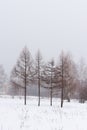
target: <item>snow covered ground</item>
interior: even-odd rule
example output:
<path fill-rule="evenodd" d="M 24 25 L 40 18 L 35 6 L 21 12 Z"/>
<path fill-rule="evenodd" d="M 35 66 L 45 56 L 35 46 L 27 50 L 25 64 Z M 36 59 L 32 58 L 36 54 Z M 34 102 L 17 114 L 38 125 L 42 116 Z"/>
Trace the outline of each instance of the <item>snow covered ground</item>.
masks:
<path fill-rule="evenodd" d="M 8 97 L 4 98 L 0 98 L 0 130 L 87 130 L 87 103 L 83 104 L 81 104 L 76 101 L 72 101 L 71 103 L 65 102 L 64 101 L 64 106 L 62 110 L 60 107 L 60 100 L 58 99 L 54 99 L 53 102 L 53 107 L 49 106 L 49 99 L 41 99 L 41 105 L 39 108 L 37 105 L 37 98 L 33 97 L 29 97 L 27 100 L 27 104 L 25 107 L 23 104 L 23 99 L 15 98 L 13 99 Z"/>

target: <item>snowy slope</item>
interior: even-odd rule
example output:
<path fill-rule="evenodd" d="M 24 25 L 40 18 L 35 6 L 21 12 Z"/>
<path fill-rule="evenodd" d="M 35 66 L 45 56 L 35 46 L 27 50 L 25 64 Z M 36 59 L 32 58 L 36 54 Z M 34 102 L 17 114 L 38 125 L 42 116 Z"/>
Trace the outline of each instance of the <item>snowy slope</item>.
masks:
<path fill-rule="evenodd" d="M 7 98 L 0 98 L 0 130 L 87 130 L 87 104 L 81 104 L 77 102 L 73 102 L 69 103 L 65 102 L 64 104 L 64 108 L 62 110 L 60 107 L 60 100 L 56 99 L 54 99 L 53 107 L 50 107 L 49 104 L 49 100 L 47 99 L 41 99 L 41 105 L 39 108 L 37 105 L 37 98 L 31 97 L 27 99 L 27 106 L 24 106 L 23 103 L 23 99 L 19 99 L 17 98 L 13 99 Z"/>

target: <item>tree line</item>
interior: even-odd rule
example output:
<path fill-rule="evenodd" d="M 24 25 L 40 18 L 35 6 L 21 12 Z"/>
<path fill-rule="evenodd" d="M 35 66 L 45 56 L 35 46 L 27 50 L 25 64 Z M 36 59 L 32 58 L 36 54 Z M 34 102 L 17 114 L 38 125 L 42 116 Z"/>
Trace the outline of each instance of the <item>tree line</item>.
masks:
<path fill-rule="evenodd" d="M 87 75 L 87 68 L 86 64 L 82 61 L 81 61 L 78 66 L 74 61 L 72 56 L 70 53 L 66 53 L 62 51 L 58 58 L 58 60 L 56 64 L 53 58 L 50 61 L 46 62 L 44 61 L 42 56 L 40 50 L 38 50 L 36 55 L 35 58 L 33 58 L 28 48 L 26 47 L 24 47 L 20 54 L 19 58 L 18 59 L 11 72 L 10 77 L 10 83 L 11 87 L 20 92 L 23 91 L 24 99 L 24 105 L 26 105 L 26 103 L 27 91 L 30 89 L 26 89 L 31 85 L 34 84 L 38 86 L 38 106 L 40 106 L 41 89 L 42 87 L 49 91 L 50 95 L 50 104 L 52 107 L 52 100 L 53 96 L 57 96 L 60 97 L 61 101 L 61 107 L 63 107 L 63 103 L 65 99 L 69 101 L 67 102 L 70 102 L 70 100 L 73 96 L 78 95 L 78 97 L 80 100 L 80 102 L 85 102 L 83 101 L 87 100 L 87 79 L 86 81 Z M 4 71 L 3 66 L 0 66 L 0 86 L 4 86 L 5 84 L 6 79 L 6 75 Z"/>

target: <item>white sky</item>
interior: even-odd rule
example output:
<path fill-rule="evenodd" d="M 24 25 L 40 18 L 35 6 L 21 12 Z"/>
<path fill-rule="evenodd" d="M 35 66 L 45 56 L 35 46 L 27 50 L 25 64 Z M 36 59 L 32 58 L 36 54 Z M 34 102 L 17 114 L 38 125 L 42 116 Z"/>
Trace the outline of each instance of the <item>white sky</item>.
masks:
<path fill-rule="evenodd" d="M 14 64 L 15 64 L 20 52 L 25 45 L 27 45 L 31 52 L 33 56 L 34 56 L 38 49 L 38 47 L 41 51 L 44 58 L 48 60 L 49 59 L 53 57 L 57 58 L 62 49 L 66 51 L 70 51 L 77 61 L 80 57 L 85 57 L 83 58 L 87 59 L 87 0 L 0 0 L 0 64 L 3 64 L 6 71 L 6 72 L 10 72 Z"/>

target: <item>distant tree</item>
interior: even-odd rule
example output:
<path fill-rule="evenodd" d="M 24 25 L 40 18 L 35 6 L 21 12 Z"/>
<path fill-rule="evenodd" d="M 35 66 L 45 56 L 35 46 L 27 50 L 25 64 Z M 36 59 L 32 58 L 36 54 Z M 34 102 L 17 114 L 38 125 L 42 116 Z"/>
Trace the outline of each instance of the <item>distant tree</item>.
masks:
<path fill-rule="evenodd" d="M 38 84 L 38 106 L 40 106 L 40 94 L 41 80 L 42 67 L 43 69 L 42 65 L 43 67 L 43 59 L 40 51 L 39 49 L 36 55 L 35 64 L 35 71 L 36 75 L 35 73 L 35 78 Z"/>
<path fill-rule="evenodd" d="M 81 86 L 79 91 L 79 95 L 80 101 L 79 99 L 80 103 L 85 103 L 83 102 L 87 101 L 87 82 L 82 84 L 84 85 L 82 86 Z"/>
<path fill-rule="evenodd" d="M 27 86 L 30 84 L 33 79 L 33 75 L 32 70 L 33 62 L 32 57 L 27 47 L 23 47 L 25 48 L 23 49 L 17 62 L 11 73 L 11 78 L 10 76 L 11 82 L 11 83 L 13 86 L 17 86 L 19 88 L 23 88 L 24 90 L 24 103 L 26 106 L 26 91 L 27 93 L 26 89 L 27 91 Z"/>
<path fill-rule="evenodd" d="M 53 95 L 54 81 L 54 68 L 55 70 L 54 60 L 52 59 L 51 61 L 47 63 L 44 67 L 43 76 L 43 81 L 46 82 L 44 83 L 48 85 L 44 88 L 51 90 L 50 91 L 50 104 L 52 107 L 52 99 Z"/>
<path fill-rule="evenodd" d="M 87 101 L 87 65 L 84 60 L 85 59 L 81 59 L 78 66 L 78 84 L 79 82 L 78 86 L 79 90 L 79 95 L 80 101 L 81 103 L 85 102 L 86 99 Z"/>
<path fill-rule="evenodd" d="M 70 102 L 70 98 L 74 91 L 76 87 L 77 75 L 77 71 L 76 66 L 71 55 L 69 54 L 67 54 L 66 57 L 66 66 L 65 70 L 66 68 L 65 72 L 66 70 L 65 74 L 66 72 L 65 78 L 65 82 L 66 82 L 64 91 L 65 95 L 65 99 L 66 97 L 69 103 Z"/>
<path fill-rule="evenodd" d="M 5 90 L 6 90 L 5 86 L 6 80 L 7 82 L 7 77 L 3 67 L 4 66 L 0 65 L 0 90 L 1 94 L 6 93 Z"/>
<path fill-rule="evenodd" d="M 78 78 L 80 82 L 83 81 L 87 80 L 87 65 L 84 60 L 85 59 L 81 59 L 77 67 L 78 69 Z"/>

